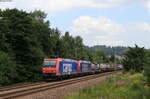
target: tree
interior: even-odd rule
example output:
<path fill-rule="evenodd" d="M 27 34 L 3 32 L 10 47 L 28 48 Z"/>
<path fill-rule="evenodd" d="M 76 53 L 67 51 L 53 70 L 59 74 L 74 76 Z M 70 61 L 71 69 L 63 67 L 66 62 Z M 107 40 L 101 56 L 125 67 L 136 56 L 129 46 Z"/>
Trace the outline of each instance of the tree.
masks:
<path fill-rule="evenodd" d="M 61 38 L 61 33 L 58 29 L 57 27 L 56 29 L 52 29 L 50 33 L 50 39 L 49 37 L 50 41 L 48 44 L 49 44 L 51 49 L 51 53 L 49 57 L 55 58 L 58 57 L 62 57 L 62 49 L 63 51 L 62 47 L 63 49 L 62 45 L 61 41 L 62 43 Z"/>
<path fill-rule="evenodd" d="M 42 23 L 47 16 L 47 14 L 39 10 L 36 10 L 30 13 L 30 14 L 32 17 L 33 18 L 38 21 L 42 21 Z"/>
<path fill-rule="evenodd" d="M 145 51 L 144 48 L 141 48 L 136 45 L 135 46 L 134 48 L 129 47 L 129 50 L 125 53 L 124 57 L 123 62 L 122 61 L 125 70 L 127 71 L 132 70 L 136 72 L 141 72 L 143 70 L 144 62 Z"/>
<path fill-rule="evenodd" d="M 85 56 L 86 58 L 86 52 L 87 52 L 84 47 L 83 40 L 80 36 L 76 36 L 74 39 L 74 49 L 73 47 L 74 53 L 74 57 L 77 59 L 81 59 Z"/>
<path fill-rule="evenodd" d="M 103 51 L 98 50 L 98 52 L 97 50 L 94 54 L 93 52 L 93 56 L 91 57 L 93 57 L 93 61 L 97 63 L 101 63 L 104 62 L 105 55 Z"/>
<path fill-rule="evenodd" d="M 145 58 L 144 69 L 144 73 L 147 77 L 148 82 L 150 85 L 150 50 L 147 50 L 146 53 Z"/>
<path fill-rule="evenodd" d="M 32 20 L 32 32 L 37 41 L 35 42 L 38 44 L 38 48 L 40 48 L 43 52 L 45 57 L 50 57 L 53 52 L 53 47 L 52 45 L 53 43 L 50 37 L 50 35 L 52 35 L 54 31 L 50 28 L 50 26 L 49 21 L 44 22 L 46 21 L 44 21 L 47 15 L 43 12 L 39 10 L 36 10 L 32 12 L 29 14 L 29 18 L 30 16 Z"/>
<path fill-rule="evenodd" d="M 91 55 L 88 50 L 87 48 L 83 47 L 83 49 L 81 51 L 81 56 L 80 54 L 81 58 L 79 59 L 84 60 L 91 60 L 90 54 Z"/>
<path fill-rule="evenodd" d="M 74 47 L 74 41 L 73 37 L 68 33 L 70 32 L 66 32 L 64 36 L 62 36 L 63 49 L 63 53 L 62 53 L 64 58 L 72 58 L 73 57 L 73 53 L 72 52 L 74 48 L 73 45 Z"/>
<path fill-rule="evenodd" d="M 17 78 L 17 74 L 15 68 L 15 64 L 11 58 L 7 53 L 0 51 L 0 86 L 5 85 L 11 84 L 17 82 L 15 81 Z"/>
<path fill-rule="evenodd" d="M 40 67 L 38 67 L 41 63 L 44 56 L 43 50 L 41 48 L 43 47 L 40 39 L 38 42 L 38 40 L 39 36 L 37 31 L 39 30 L 39 27 L 36 27 L 38 22 L 34 21 L 30 14 L 23 11 L 20 11 L 16 9 L 10 9 L 12 10 L 7 9 L 2 12 L 1 11 L 2 15 L 4 21 L 1 21 L 4 23 L 1 23 L 4 28 L 3 30 L 1 27 L 0 31 L 3 35 L 0 36 L 1 40 L 3 41 L 1 50 L 3 51 L 3 50 L 7 51 L 3 48 L 12 49 L 7 53 L 12 53 L 16 63 L 16 70 L 19 76 L 20 76 L 18 80 L 19 81 L 28 81 L 32 79 L 30 78 L 34 79 L 34 76 L 39 72 L 35 71 Z M 46 30 L 46 28 L 43 29 L 44 25 L 45 24 L 39 23 L 41 26 L 40 28 L 43 30 Z M 44 37 L 40 35 L 42 39 Z M 37 21 L 39 21 L 38 19 Z M 49 30 L 49 27 L 48 28 Z M 40 72 L 40 69 L 39 70 Z"/>
<path fill-rule="evenodd" d="M 115 55 L 111 55 L 109 59 L 110 62 L 114 63 L 115 61 Z"/>

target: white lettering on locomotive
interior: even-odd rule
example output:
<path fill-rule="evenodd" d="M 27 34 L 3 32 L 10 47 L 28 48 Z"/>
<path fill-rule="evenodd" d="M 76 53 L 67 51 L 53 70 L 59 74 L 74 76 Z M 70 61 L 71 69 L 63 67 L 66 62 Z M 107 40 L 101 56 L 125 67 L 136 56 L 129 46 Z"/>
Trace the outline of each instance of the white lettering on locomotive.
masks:
<path fill-rule="evenodd" d="M 72 70 L 72 64 L 63 64 L 63 73 L 71 74 Z"/>

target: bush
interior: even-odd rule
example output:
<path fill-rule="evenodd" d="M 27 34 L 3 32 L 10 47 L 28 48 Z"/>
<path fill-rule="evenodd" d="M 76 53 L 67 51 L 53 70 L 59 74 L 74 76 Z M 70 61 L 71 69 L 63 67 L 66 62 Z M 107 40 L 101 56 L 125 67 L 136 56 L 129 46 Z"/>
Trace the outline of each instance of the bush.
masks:
<path fill-rule="evenodd" d="M 136 45 L 135 46 L 134 48 L 129 47 L 129 50 L 125 53 L 124 58 L 122 62 L 123 66 L 124 66 L 124 70 L 126 71 L 130 71 L 141 72 L 143 71 L 144 61 L 145 53 L 145 49 L 143 48 L 141 48 Z"/>
<path fill-rule="evenodd" d="M 147 80 L 150 85 L 150 51 L 149 49 L 146 53 L 145 60 L 144 69 L 144 73 L 146 77 L 147 75 Z"/>
<path fill-rule="evenodd" d="M 15 64 L 7 53 L 3 52 L 0 52 L 0 86 L 11 84 L 15 82 L 16 76 L 17 74 L 15 70 Z"/>

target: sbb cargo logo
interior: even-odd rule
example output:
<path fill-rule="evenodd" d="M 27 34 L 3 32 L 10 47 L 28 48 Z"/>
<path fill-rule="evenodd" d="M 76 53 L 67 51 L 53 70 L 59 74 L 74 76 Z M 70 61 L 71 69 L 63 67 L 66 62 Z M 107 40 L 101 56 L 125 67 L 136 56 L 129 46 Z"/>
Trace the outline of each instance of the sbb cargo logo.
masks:
<path fill-rule="evenodd" d="M 66 73 L 71 73 L 72 71 L 72 64 L 63 64 L 63 72 Z"/>

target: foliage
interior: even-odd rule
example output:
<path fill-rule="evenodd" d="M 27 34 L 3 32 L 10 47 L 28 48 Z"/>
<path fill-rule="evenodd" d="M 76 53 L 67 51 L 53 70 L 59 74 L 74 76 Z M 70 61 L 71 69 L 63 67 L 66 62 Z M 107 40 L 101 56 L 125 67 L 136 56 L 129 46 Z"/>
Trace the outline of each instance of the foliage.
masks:
<path fill-rule="evenodd" d="M 66 58 L 79 59 L 88 60 L 90 59 L 90 55 L 88 50 L 84 46 L 82 38 L 79 36 L 75 37 L 71 36 L 69 32 L 66 32 L 65 35 L 61 35 L 61 32 L 56 28 L 57 29 L 50 28 L 50 22 L 45 19 L 46 18 L 46 14 L 40 10 L 36 10 L 32 12 L 28 13 L 24 11 L 16 9 L 5 9 L 7 10 L 0 11 L 0 52 L 2 52 L 0 60 L 1 64 L 0 63 L 1 68 L 0 72 L 1 76 L 0 84 L 2 85 L 7 84 L 11 84 L 15 82 L 11 79 L 13 78 L 16 82 L 22 82 L 37 81 L 41 80 L 41 65 L 44 57 L 53 58 L 59 57 Z M 15 71 L 11 74 L 12 72 L 10 71 Z M 13 59 L 10 58 L 13 57 Z"/>
<path fill-rule="evenodd" d="M 123 53 L 127 51 L 126 50 L 129 48 L 120 46 L 114 47 L 113 47 L 102 45 L 94 45 L 96 46 L 88 47 L 87 45 L 88 50 L 89 48 L 90 53 L 94 53 L 96 51 L 100 50 L 104 52 L 107 56 L 113 55 L 114 54 L 119 56 L 123 56 Z"/>
<path fill-rule="evenodd" d="M 106 58 L 105 59 L 106 56 L 104 52 L 99 50 L 99 51 L 94 52 L 92 56 L 93 58 L 92 57 L 93 61 L 93 62 L 102 63 L 104 62 Z"/>
<path fill-rule="evenodd" d="M 109 59 L 111 63 L 112 61 L 114 64 L 115 60 L 115 55 L 111 55 Z"/>
<path fill-rule="evenodd" d="M 132 70 L 136 72 L 142 72 L 144 64 L 145 49 L 143 48 L 138 47 L 136 44 L 134 48 L 129 47 L 129 50 L 125 53 L 124 57 L 123 62 L 122 61 L 125 70 L 128 71 Z"/>
<path fill-rule="evenodd" d="M 150 50 L 147 50 L 146 53 L 145 59 L 144 70 L 144 74 L 146 75 L 149 85 L 150 83 Z"/>
<path fill-rule="evenodd" d="M 75 94 L 71 96 L 66 97 L 66 99 L 149 99 L 150 92 L 149 94 L 149 92 L 150 90 L 148 86 L 144 84 L 145 82 L 145 77 L 141 74 L 136 74 L 132 75 L 128 74 L 125 74 L 121 76 L 111 76 L 106 79 L 109 79 L 105 81 L 100 84 L 90 88 L 87 88 L 83 90 L 79 93 Z"/>
<path fill-rule="evenodd" d="M 15 79 L 17 75 L 14 73 L 16 72 L 15 68 L 15 64 L 11 58 L 7 53 L 3 52 L 0 51 L 0 86 L 7 85 L 13 83 L 15 83 Z"/>

